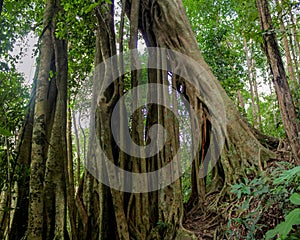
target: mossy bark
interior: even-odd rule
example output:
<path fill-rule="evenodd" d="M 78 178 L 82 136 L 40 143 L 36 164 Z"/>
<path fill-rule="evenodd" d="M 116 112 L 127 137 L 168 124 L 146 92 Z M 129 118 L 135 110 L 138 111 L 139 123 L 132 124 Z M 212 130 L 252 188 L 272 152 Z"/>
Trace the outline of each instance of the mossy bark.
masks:
<path fill-rule="evenodd" d="M 44 30 L 42 38 L 41 37 L 42 42 L 40 58 L 39 71 L 36 86 L 36 91 L 34 115 L 33 134 L 32 138 L 31 161 L 30 169 L 31 173 L 30 178 L 30 190 L 29 211 L 27 235 L 28 239 L 36 240 L 44 238 L 44 219 L 43 221 L 44 213 L 44 202 L 43 185 L 45 166 L 47 154 L 47 116 L 48 101 L 47 100 L 49 84 L 49 76 L 53 54 L 53 48 L 52 33 L 55 28 L 52 23 L 54 16 L 54 11 L 55 3 L 51 0 L 47 1 L 44 13 L 43 24 Z"/>

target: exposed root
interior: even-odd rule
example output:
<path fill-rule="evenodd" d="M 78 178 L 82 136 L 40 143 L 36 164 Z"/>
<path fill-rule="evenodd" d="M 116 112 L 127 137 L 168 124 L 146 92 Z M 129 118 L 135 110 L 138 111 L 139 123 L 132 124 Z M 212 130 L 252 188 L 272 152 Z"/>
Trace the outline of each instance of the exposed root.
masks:
<path fill-rule="evenodd" d="M 232 222 L 229 229 L 227 224 L 229 219 L 238 218 L 242 218 L 246 215 L 255 211 L 256 209 L 258 215 L 260 215 L 260 219 L 257 223 L 261 228 L 256 233 L 256 239 L 260 239 L 264 237 L 265 232 L 274 227 L 282 220 L 284 215 L 281 210 L 278 203 L 260 210 L 258 207 L 263 205 L 262 199 L 253 197 L 248 198 L 249 209 L 244 209 L 237 208 L 247 201 L 245 197 L 238 199 L 230 194 L 228 184 L 224 184 L 222 188 L 219 192 L 212 192 L 206 195 L 206 198 L 201 208 L 195 208 L 186 214 L 184 225 L 185 228 L 193 232 L 200 239 L 210 240 L 229 239 L 238 239 L 235 237 L 232 238 L 226 234 L 227 229 L 233 232 L 237 231 L 242 234 L 246 234 L 248 230 L 243 224 Z M 286 147 L 283 149 L 275 149 L 277 157 L 267 162 L 263 162 L 259 164 L 259 171 L 265 171 L 279 166 L 278 162 L 283 161 L 293 163 L 290 158 L 290 152 L 283 143 L 279 145 Z M 247 176 L 249 180 L 256 176 L 248 175 Z M 259 155 L 262 154 L 259 150 Z"/>

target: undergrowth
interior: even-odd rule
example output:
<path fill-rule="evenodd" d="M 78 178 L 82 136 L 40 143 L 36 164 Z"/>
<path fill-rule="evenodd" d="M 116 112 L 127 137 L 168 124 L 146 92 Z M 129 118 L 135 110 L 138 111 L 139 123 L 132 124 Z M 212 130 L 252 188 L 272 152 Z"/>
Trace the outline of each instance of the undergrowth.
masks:
<path fill-rule="evenodd" d="M 243 181 L 232 186 L 231 193 L 235 195 L 237 199 L 234 204 L 227 209 L 228 223 L 226 234 L 227 239 L 245 239 L 249 240 L 256 239 L 281 239 L 289 240 L 300 239 L 300 189 L 299 185 L 300 181 L 300 166 L 296 167 L 287 162 L 278 162 L 271 166 L 258 177 L 251 180 L 245 178 Z"/>

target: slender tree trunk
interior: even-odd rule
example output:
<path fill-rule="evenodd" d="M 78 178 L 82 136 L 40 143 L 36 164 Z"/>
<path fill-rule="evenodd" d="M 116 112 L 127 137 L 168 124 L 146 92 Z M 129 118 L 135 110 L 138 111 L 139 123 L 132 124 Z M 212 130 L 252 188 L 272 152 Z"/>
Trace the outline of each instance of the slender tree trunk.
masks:
<path fill-rule="evenodd" d="M 81 238 L 79 239 L 87 239 L 91 240 L 102 239 L 112 239 L 110 240 L 118 239 L 117 224 L 117 217 L 119 218 L 118 221 L 122 221 L 122 219 L 114 213 L 114 208 L 119 209 L 123 207 L 121 203 L 118 207 L 113 201 L 113 194 L 110 189 L 110 188 L 103 184 L 98 182 L 90 173 L 86 172 L 84 174 L 82 189 L 79 184 L 77 199 L 77 204 L 79 211 L 81 220 L 83 224 L 80 230 Z M 112 55 L 112 51 L 115 46 L 110 46 L 108 39 L 112 40 L 114 39 L 112 23 L 113 23 L 111 15 L 113 11 L 112 6 L 105 4 L 103 12 L 97 12 L 97 19 L 98 23 L 96 41 L 95 66 L 101 63 L 106 58 Z M 95 158 L 90 149 L 94 149 L 95 139 L 90 138 L 88 152 L 89 159 L 88 163 L 94 163 Z M 106 173 L 105 166 L 103 160 L 99 167 L 102 175 Z M 109 117 L 107 112 L 102 117 Z M 127 233 L 126 228 L 124 228 L 125 234 Z M 128 238 L 120 238 L 124 240 Z M 105 74 L 102 72 L 98 74 Z M 106 142 L 110 144 L 110 141 Z M 97 217 L 101 215 L 101 218 Z"/>
<path fill-rule="evenodd" d="M 55 6 L 53 0 L 48 0 L 46 6 L 44 13 L 43 22 L 44 31 L 41 40 L 42 41 L 40 58 L 39 71 L 37 80 L 35 104 L 33 129 L 32 144 L 31 158 L 30 173 L 31 171 L 30 180 L 30 191 L 29 210 L 27 236 L 30 240 L 41 240 L 44 236 L 44 211 L 43 213 L 44 205 L 44 195 L 43 191 L 45 167 L 47 154 L 47 102 L 47 98 L 49 83 L 49 76 L 53 54 L 53 49 L 52 34 L 55 28 L 52 23 L 54 16 L 54 8 Z"/>
<path fill-rule="evenodd" d="M 289 36 L 289 40 L 290 46 L 292 57 L 294 63 L 296 74 L 297 78 L 297 82 L 296 81 L 292 82 L 293 86 L 293 87 L 296 91 L 297 87 L 297 83 L 299 85 L 300 83 L 300 76 L 298 62 L 299 64 L 298 57 L 299 55 L 296 54 L 295 48 L 293 42 L 292 36 Z M 293 64 L 292 61 L 291 64 Z"/>
<path fill-rule="evenodd" d="M 257 79 L 255 63 L 255 61 L 256 60 L 252 59 L 251 67 L 252 69 L 253 83 L 255 98 L 255 104 L 257 113 L 257 117 L 258 125 L 259 129 L 262 130 L 262 121 L 261 117 L 260 104 L 258 88 Z"/>
<path fill-rule="evenodd" d="M 273 82 L 275 86 L 275 89 L 279 104 L 282 120 L 285 128 L 286 134 L 288 139 L 294 156 L 297 163 L 300 164 L 300 127 L 296 115 L 291 93 L 286 76 L 278 45 L 276 39 L 276 35 L 272 25 L 272 22 L 267 0 L 257 0 L 256 2 L 260 18 L 262 31 L 264 31 L 263 36 L 265 48 L 265 52 L 269 62 L 273 77 Z"/>
<path fill-rule="evenodd" d="M 277 117 L 276 114 L 276 108 L 277 104 L 275 101 L 275 103 L 273 102 L 271 106 L 272 107 L 273 121 L 275 127 L 278 123 Z M 271 95 L 273 95 L 274 91 L 274 86 L 270 77 L 269 76 L 268 72 L 266 70 L 266 78 L 268 79 L 268 83 Z"/>
<path fill-rule="evenodd" d="M 5 234 L 5 238 L 7 239 L 9 231 L 10 233 L 11 218 L 12 200 L 12 184 L 11 169 L 10 152 L 9 148 L 10 149 L 8 141 L 7 136 L 5 136 L 6 155 L 7 167 L 7 191 L 7 202 L 6 207 L 9 209 L 5 211 L 6 215 L 6 219 L 4 219 L 8 222 L 4 225 L 6 225 Z M 6 125 L 6 118 L 4 124 Z M 6 129 L 6 126 L 5 127 Z"/>
<path fill-rule="evenodd" d="M 19 137 L 19 141 L 16 150 L 17 155 L 16 160 L 17 164 L 17 168 L 20 168 L 20 175 L 17 181 L 17 197 L 16 208 L 13 217 L 11 229 L 9 236 L 9 240 L 17 240 L 22 238 L 25 234 L 27 228 L 28 212 L 28 208 L 29 200 L 28 202 L 29 192 L 29 180 L 30 178 L 28 173 L 30 168 L 31 156 L 31 143 L 32 135 L 33 117 L 33 113 L 35 101 L 35 86 L 32 92 L 31 97 L 24 124 Z M 34 84 L 36 81 L 36 76 L 34 79 Z M 38 70 L 36 70 L 37 75 Z"/>
<path fill-rule="evenodd" d="M 77 155 L 76 162 L 76 166 L 77 166 L 76 170 L 76 174 L 77 184 L 79 184 L 80 180 L 80 172 L 81 158 L 81 154 L 80 141 L 79 134 L 77 126 L 76 119 L 75 110 L 73 113 L 72 111 L 73 124 L 75 137 L 76 151 L 76 157 Z"/>
<path fill-rule="evenodd" d="M 70 108 L 68 108 L 67 132 L 67 158 L 68 160 L 65 167 L 66 171 L 65 173 L 66 177 L 67 194 L 68 210 L 69 220 L 70 224 L 71 240 L 77 240 L 78 238 L 77 228 L 76 223 L 76 212 L 75 197 L 74 178 L 73 161 L 72 140 L 72 112 Z"/>
<path fill-rule="evenodd" d="M 99 26 L 99 51 L 101 54 L 101 59 L 105 60 L 112 56 L 116 55 L 116 48 L 114 26 L 114 4 L 107 4 L 103 14 L 99 9 L 96 13 L 97 18 Z M 115 102 L 119 96 L 119 91 L 118 84 L 116 81 L 108 88 L 106 97 L 109 104 L 104 105 L 99 108 L 99 129 L 106 129 L 108 133 L 104 136 L 100 136 L 102 146 L 108 158 L 116 163 L 118 162 L 116 152 L 114 152 L 115 146 L 113 142 L 113 137 L 111 131 L 110 122 L 110 118 L 112 111 Z M 129 228 L 128 224 L 126 220 L 126 209 L 119 207 L 124 205 L 124 195 L 117 190 L 111 189 L 110 192 L 112 198 L 112 202 L 111 202 L 114 207 L 117 235 L 119 239 L 129 240 Z M 111 68 L 110 63 L 105 64 L 106 70 L 105 68 L 104 78 L 113 77 L 114 72 Z M 103 196 L 109 196 L 105 187 L 103 189 Z M 116 173 L 114 173 L 107 172 L 109 178 Z M 99 62 L 100 59 L 96 59 L 96 63 Z M 118 68 L 117 63 L 114 67 Z M 106 143 L 111 143 L 108 145 L 104 144 Z M 122 165 L 125 163 L 121 163 Z"/>
<path fill-rule="evenodd" d="M 87 235 L 89 226 L 87 212 L 86 210 L 83 201 L 81 197 L 85 197 L 86 196 L 82 196 L 84 179 L 86 181 L 85 174 L 79 184 L 77 194 L 76 192 L 75 202 L 78 212 L 78 232 L 77 230 L 78 235 L 78 239 L 86 239 L 88 234 Z M 85 202 L 86 205 L 90 204 L 86 202 Z M 87 198 L 84 199 L 87 200 Z M 94 207 L 97 208 L 97 206 Z"/>
<path fill-rule="evenodd" d="M 128 220 L 133 223 L 128 226 L 133 229 L 130 231 L 135 231 L 139 234 L 142 239 L 146 239 L 149 232 L 150 227 L 149 218 L 149 209 L 148 194 L 142 193 L 132 193 L 128 195 L 129 200 L 129 204 L 126 216 L 128 222 Z M 132 131 L 131 136 L 134 142 L 143 147 L 145 141 L 143 109 L 137 107 L 136 105 L 141 99 L 138 93 L 134 93 L 133 98 L 137 100 L 132 102 L 132 108 L 137 109 L 134 113 L 132 117 Z M 129 15 L 130 23 L 130 34 L 129 49 L 137 49 L 138 39 L 138 35 L 139 13 L 140 7 L 139 0 L 133 0 L 131 5 L 130 16 Z M 145 159 L 139 159 L 131 157 L 130 161 L 132 162 L 132 171 L 141 173 L 142 172 L 147 172 Z M 131 88 L 134 88 L 140 85 L 142 80 L 142 74 L 141 70 L 135 70 L 131 72 Z M 132 69 L 136 68 L 138 61 L 138 55 L 134 53 L 131 57 L 131 65 Z M 123 121 L 124 119 L 124 113 L 122 116 L 123 108 L 120 112 Z M 123 131 L 126 126 L 121 126 Z M 125 163 L 123 158 L 121 161 Z M 123 125 L 123 123 L 121 120 L 121 125 Z"/>
<path fill-rule="evenodd" d="M 287 35 L 286 28 L 283 21 L 282 12 L 282 7 L 278 0 L 276 0 L 276 3 L 280 10 L 279 11 L 278 16 L 280 24 L 280 29 L 283 35 L 283 41 L 284 49 L 286 60 L 288 72 L 288 75 L 291 81 L 294 82 L 295 82 L 296 78 L 295 79 L 295 74 L 292 61 L 290 50 L 289 43 Z"/>
<path fill-rule="evenodd" d="M 257 127 L 257 114 L 255 98 L 254 92 L 253 81 L 254 80 L 253 75 L 252 68 L 251 59 L 249 55 L 249 53 L 247 41 L 245 37 L 244 38 L 244 48 L 246 56 L 247 62 L 248 81 L 249 83 L 250 89 L 250 93 L 252 106 L 253 122 L 253 126 L 256 127 Z"/>
<path fill-rule="evenodd" d="M 0 216 L 0 237 L 5 240 L 7 232 L 7 228 L 9 224 L 8 219 L 9 211 L 7 210 L 9 207 L 9 202 L 8 198 L 9 196 L 8 191 L 1 191 L 0 196 L 0 211 L 1 209 Z"/>
<path fill-rule="evenodd" d="M 38 76 L 39 70 L 39 66 L 38 66 L 35 73 L 34 81 L 34 86 L 32 91 L 31 98 L 25 120 L 23 127 L 21 131 L 18 144 L 16 148 L 17 158 L 16 156 L 17 167 L 20 173 L 18 177 L 17 184 L 17 195 L 16 207 L 13 216 L 12 224 L 9 236 L 9 240 L 18 240 L 23 238 L 27 229 L 28 223 L 29 195 L 29 190 L 30 174 L 29 174 L 31 159 L 32 140 L 33 132 L 33 122 L 35 105 L 36 89 L 36 84 Z M 53 88 L 53 78 L 48 84 L 49 89 L 47 101 L 47 120 L 46 125 L 48 126 L 47 137 L 52 125 L 52 107 L 56 100 L 56 89 Z M 48 143 L 48 136 L 46 140 Z"/>
<path fill-rule="evenodd" d="M 294 16 L 291 10 L 289 11 L 290 15 L 290 19 L 291 23 L 293 40 L 295 44 L 296 48 L 294 56 L 293 55 L 294 60 L 294 64 L 296 72 L 297 79 L 299 86 L 300 84 L 300 77 L 299 64 L 298 65 L 299 61 L 300 49 L 300 44 L 297 36 L 297 30 L 294 18 Z"/>
<path fill-rule="evenodd" d="M 87 145 L 86 147 L 87 143 L 87 138 L 83 127 L 81 122 L 82 112 L 82 106 L 80 106 L 78 120 L 78 124 L 81 131 L 81 133 L 83 137 L 83 161 L 86 162 L 87 154 L 87 149 L 86 151 Z"/>
<path fill-rule="evenodd" d="M 237 91 L 238 96 L 239 104 L 243 113 L 245 112 L 245 105 L 243 97 L 240 90 Z"/>
<path fill-rule="evenodd" d="M 290 19 L 292 26 L 292 32 L 294 39 L 297 50 L 298 55 L 300 52 L 300 45 L 299 41 L 297 37 L 297 24 L 296 26 L 294 15 L 290 7 L 289 9 Z"/>

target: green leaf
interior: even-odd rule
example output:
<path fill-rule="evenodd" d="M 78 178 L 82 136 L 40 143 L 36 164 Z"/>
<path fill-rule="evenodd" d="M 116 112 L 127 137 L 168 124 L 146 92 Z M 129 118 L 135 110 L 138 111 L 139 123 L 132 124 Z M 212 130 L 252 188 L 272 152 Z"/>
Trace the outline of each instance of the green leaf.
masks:
<path fill-rule="evenodd" d="M 285 183 L 285 184 L 291 181 L 295 176 L 295 175 L 299 175 L 300 171 L 300 166 L 298 166 L 294 168 L 289 170 L 284 171 L 280 176 L 281 177 L 279 177 L 274 180 L 274 184 L 276 185 L 280 184 Z"/>
<path fill-rule="evenodd" d="M 253 195 L 256 196 L 264 194 L 269 192 L 269 186 L 267 185 L 265 186 L 263 186 L 263 188 L 256 190 L 255 189 Z"/>
<path fill-rule="evenodd" d="M 241 191 L 239 191 L 238 194 L 238 199 L 242 198 L 241 197 Z"/>
<path fill-rule="evenodd" d="M 0 128 L 0 135 L 2 135 L 8 137 L 12 136 L 12 135 L 9 130 L 5 129 L 1 127 Z"/>
<path fill-rule="evenodd" d="M 64 9 L 66 11 L 67 11 L 71 8 L 71 4 L 67 2 L 66 4 L 65 2 Z"/>
<path fill-rule="evenodd" d="M 248 195 L 252 194 L 251 193 L 250 187 L 246 186 L 243 188 L 243 193 Z"/>
<path fill-rule="evenodd" d="M 285 221 L 277 225 L 274 230 L 269 230 L 266 234 L 266 240 L 268 240 L 274 237 L 279 233 L 281 238 L 285 238 L 291 230 L 294 224 L 295 225 L 299 225 L 300 223 L 300 208 L 297 208 L 292 211 L 286 216 Z"/>
<path fill-rule="evenodd" d="M 267 231 L 266 236 L 265 240 L 266 239 L 267 240 L 271 239 L 277 235 L 277 231 L 274 229 Z"/>
<path fill-rule="evenodd" d="M 6 1 L 5 3 L 5 7 L 9 13 L 12 12 L 14 5 L 13 7 L 13 2 Z"/>
<path fill-rule="evenodd" d="M 84 11 L 85 13 L 86 14 L 90 12 L 95 9 L 95 8 L 101 4 L 101 0 L 100 2 L 97 2 L 92 4 L 88 6 L 87 7 Z"/>
<path fill-rule="evenodd" d="M 300 205 L 300 194 L 298 193 L 293 193 L 290 198 L 290 200 L 293 204 Z"/>

